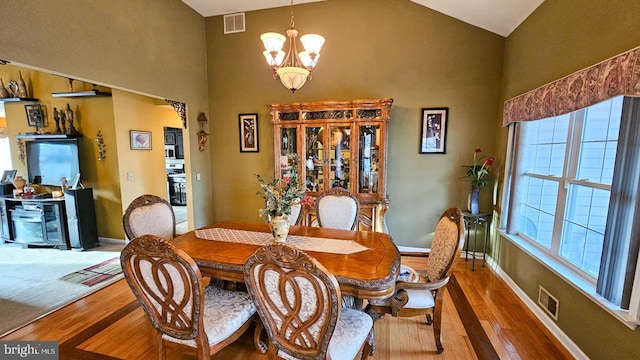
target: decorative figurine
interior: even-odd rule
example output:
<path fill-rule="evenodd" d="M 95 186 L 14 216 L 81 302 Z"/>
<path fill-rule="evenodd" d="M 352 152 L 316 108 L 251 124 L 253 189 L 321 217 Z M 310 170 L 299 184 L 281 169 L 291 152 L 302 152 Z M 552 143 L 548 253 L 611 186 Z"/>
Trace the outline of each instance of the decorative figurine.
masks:
<path fill-rule="evenodd" d="M 60 126 L 60 122 L 61 120 L 60 113 L 56 110 L 58 109 L 54 107 L 53 110 L 53 118 L 55 122 L 56 126 L 56 134 L 61 134 L 65 133 L 61 130 Z"/>
<path fill-rule="evenodd" d="M 67 104 L 66 115 L 66 117 L 69 122 L 69 127 L 66 134 L 75 136 L 79 134 L 79 133 L 75 128 L 73 124 L 74 115 L 72 109 L 71 111 L 70 106 L 71 105 Z"/>

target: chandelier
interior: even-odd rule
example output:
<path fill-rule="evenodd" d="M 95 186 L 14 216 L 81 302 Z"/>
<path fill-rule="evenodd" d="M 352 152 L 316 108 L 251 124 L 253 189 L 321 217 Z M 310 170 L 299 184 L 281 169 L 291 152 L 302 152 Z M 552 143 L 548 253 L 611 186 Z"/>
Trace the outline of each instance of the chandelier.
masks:
<path fill-rule="evenodd" d="M 300 36 L 300 40 L 306 50 L 298 53 L 296 42 L 296 38 L 299 32 L 294 28 L 295 24 L 293 10 L 293 0 L 291 2 L 291 14 L 290 27 L 286 32 L 289 39 L 289 48 L 286 54 L 282 49 L 287 37 L 278 33 L 270 32 L 264 33 L 260 37 L 266 49 L 263 53 L 268 63 L 274 71 L 273 76 L 274 79 L 279 79 L 284 86 L 294 92 L 302 87 L 307 80 L 311 80 L 310 72 L 314 70 L 320 55 L 320 51 L 325 40 L 322 36 L 315 34 L 308 34 Z"/>

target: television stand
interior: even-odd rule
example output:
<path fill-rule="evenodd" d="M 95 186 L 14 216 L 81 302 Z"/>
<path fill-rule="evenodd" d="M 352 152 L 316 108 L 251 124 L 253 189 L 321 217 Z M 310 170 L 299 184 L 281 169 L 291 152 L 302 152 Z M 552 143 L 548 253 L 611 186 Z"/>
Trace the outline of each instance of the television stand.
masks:
<path fill-rule="evenodd" d="M 56 198 L 37 196 L 14 197 L 7 194 L 0 198 L 0 218 L 2 222 L 0 229 L 0 234 L 5 242 L 27 245 L 27 247 L 37 247 L 44 246 L 55 247 L 62 250 L 75 249 L 83 250 L 99 246 L 92 189 L 83 189 L 67 190 L 64 197 Z"/>

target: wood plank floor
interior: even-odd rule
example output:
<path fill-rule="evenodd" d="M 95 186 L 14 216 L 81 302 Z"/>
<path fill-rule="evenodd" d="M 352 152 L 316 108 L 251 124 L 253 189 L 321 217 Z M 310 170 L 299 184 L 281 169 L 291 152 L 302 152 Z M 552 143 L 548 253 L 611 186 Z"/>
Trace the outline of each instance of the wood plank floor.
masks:
<path fill-rule="evenodd" d="M 488 268 L 483 268 L 476 263 L 475 272 L 470 271 L 470 264 L 462 259 L 457 265 L 452 283 L 447 286 L 443 310 L 443 344 L 446 350 L 441 354 L 437 354 L 433 338 L 432 327 L 424 324 L 424 317 L 406 318 L 394 318 L 387 315 L 375 325 L 376 351 L 371 360 L 396 359 L 537 359 L 572 359 L 572 357 L 542 325 L 529 310 L 524 307 L 512 291 Z M 155 359 L 154 330 L 123 279 L 93 294 L 7 335 L 0 340 L 57 340 L 60 346 L 60 359 Z M 255 353 L 252 342 L 252 328 L 243 337 L 211 358 L 214 359 L 266 359 L 266 355 Z M 403 258 L 403 263 L 418 268 L 427 260 L 422 258 Z M 194 359 L 182 354 L 168 352 L 168 359 Z"/>

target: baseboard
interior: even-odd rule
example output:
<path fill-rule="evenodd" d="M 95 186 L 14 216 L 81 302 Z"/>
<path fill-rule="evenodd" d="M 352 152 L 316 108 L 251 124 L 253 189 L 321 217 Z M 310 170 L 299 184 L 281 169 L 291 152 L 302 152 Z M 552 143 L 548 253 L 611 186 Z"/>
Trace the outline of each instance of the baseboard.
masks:
<path fill-rule="evenodd" d="M 126 243 L 126 240 L 122 239 L 109 238 L 103 237 L 99 237 L 98 239 L 100 243 L 120 244 Z"/>
<path fill-rule="evenodd" d="M 517 285 L 503 269 L 499 267 L 495 261 L 491 257 L 487 255 L 486 261 L 489 267 L 493 269 L 498 276 L 504 281 L 518 297 L 532 312 L 552 334 L 574 357 L 574 358 L 579 360 L 583 359 L 588 360 L 589 358 L 562 330 L 534 301 Z"/>

